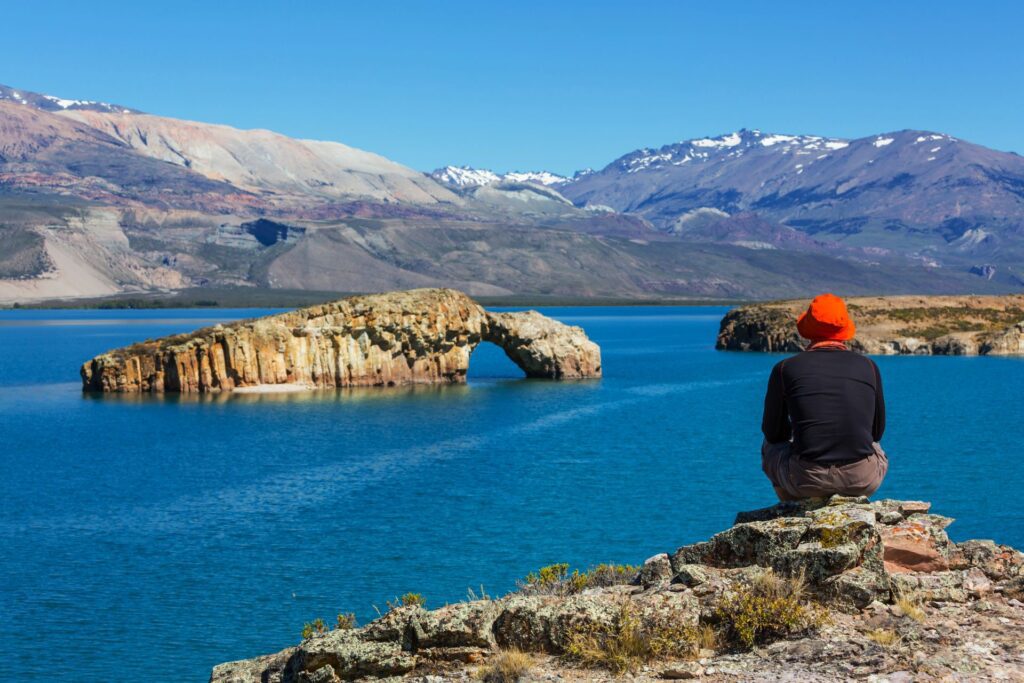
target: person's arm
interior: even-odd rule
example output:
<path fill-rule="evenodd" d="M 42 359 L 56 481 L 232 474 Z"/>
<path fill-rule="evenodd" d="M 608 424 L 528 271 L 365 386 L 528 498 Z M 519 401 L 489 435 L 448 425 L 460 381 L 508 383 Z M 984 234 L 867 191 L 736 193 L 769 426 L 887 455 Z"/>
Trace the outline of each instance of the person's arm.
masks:
<path fill-rule="evenodd" d="M 875 363 L 871 361 L 874 369 L 876 382 L 875 387 L 875 405 L 874 418 L 872 432 L 872 437 L 875 442 L 880 442 L 885 430 L 886 422 L 886 416 L 885 405 L 882 382 L 879 370 Z"/>
<path fill-rule="evenodd" d="M 779 443 L 789 441 L 791 436 L 791 427 L 785 397 L 784 386 L 782 376 L 782 361 L 773 368 L 770 375 L 764 405 L 764 410 L 762 424 L 762 431 L 768 443 Z"/>

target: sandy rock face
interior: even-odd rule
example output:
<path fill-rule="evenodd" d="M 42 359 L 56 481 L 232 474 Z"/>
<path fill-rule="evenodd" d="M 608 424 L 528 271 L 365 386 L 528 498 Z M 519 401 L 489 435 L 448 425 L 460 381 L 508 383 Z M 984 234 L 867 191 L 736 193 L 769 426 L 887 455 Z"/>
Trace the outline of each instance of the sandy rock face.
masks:
<path fill-rule="evenodd" d="M 425 289 L 355 297 L 276 315 L 198 330 L 192 333 L 145 342 L 99 355 L 81 367 L 84 390 L 102 392 L 153 392 L 208 393 L 271 385 L 296 385 L 316 387 L 387 386 L 420 383 L 464 383 L 472 351 L 482 340 L 496 343 L 529 376 L 555 379 L 600 377 L 601 371 L 600 350 L 580 328 L 568 326 L 534 312 L 490 314 L 463 293 L 445 289 Z"/>
<path fill-rule="evenodd" d="M 503 348 L 510 359 L 525 371 L 528 377 L 560 379 L 598 377 L 601 373 L 600 347 L 588 339 L 582 328 L 567 326 L 534 311 L 510 313 L 489 313 L 485 339 Z"/>

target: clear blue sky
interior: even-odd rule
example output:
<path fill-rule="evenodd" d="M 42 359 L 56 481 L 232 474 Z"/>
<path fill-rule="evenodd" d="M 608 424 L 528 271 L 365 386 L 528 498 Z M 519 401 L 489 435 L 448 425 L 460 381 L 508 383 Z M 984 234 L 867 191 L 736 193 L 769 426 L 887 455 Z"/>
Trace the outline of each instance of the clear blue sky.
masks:
<path fill-rule="evenodd" d="M 956 2 L 636 2 L 286 2 L 52 2 L 4 2 L 0 48 L 0 83 L 70 98 L 106 100 L 169 116 L 275 130 L 293 136 L 335 140 L 380 153 L 424 171 L 450 162 L 508 170 L 547 169 L 559 172 L 600 166 L 633 149 L 748 127 L 777 132 L 856 136 L 904 128 L 934 129 L 999 149 L 1024 152 L 1024 3 Z"/>

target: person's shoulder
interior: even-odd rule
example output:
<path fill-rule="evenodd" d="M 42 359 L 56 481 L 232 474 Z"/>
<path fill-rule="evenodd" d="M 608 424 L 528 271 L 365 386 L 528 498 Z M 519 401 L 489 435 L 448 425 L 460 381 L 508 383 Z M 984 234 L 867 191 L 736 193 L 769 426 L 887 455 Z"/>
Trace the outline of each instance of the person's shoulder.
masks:
<path fill-rule="evenodd" d="M 867 371 L 876 376 L 880 375 L 878 367 L 874 360 L 866 354 L 851 350 L 845 354 L 851 358 L 851 362 L 863 368 Z"/>
<path fill-rule="evenodd" d="M 785 368 L 800 364 L 801 360 L 808 354 L 805 350 L 791 355 L 788 355 L 777 361 L 773 367 L 773 372 L 783 372 Z"/>

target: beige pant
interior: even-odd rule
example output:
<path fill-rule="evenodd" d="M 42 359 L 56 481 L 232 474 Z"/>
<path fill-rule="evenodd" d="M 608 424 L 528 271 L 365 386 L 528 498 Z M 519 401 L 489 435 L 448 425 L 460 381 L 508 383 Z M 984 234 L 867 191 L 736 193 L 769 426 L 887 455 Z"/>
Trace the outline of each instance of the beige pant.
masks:
<path fill-rule="evenodd" d="M 888 470 L 888 458 L 879 443 L 873 443 L 875 453 L 861 460 L 840 465 L 821 464 L 793 457 L 790 442 L 769 444 L 766 440 L 762 446 L 762 469 L 771 481 L 780 500 L 795 500 L 837 494 L 847 496 L 870 496 L 879 488 Z"/>

